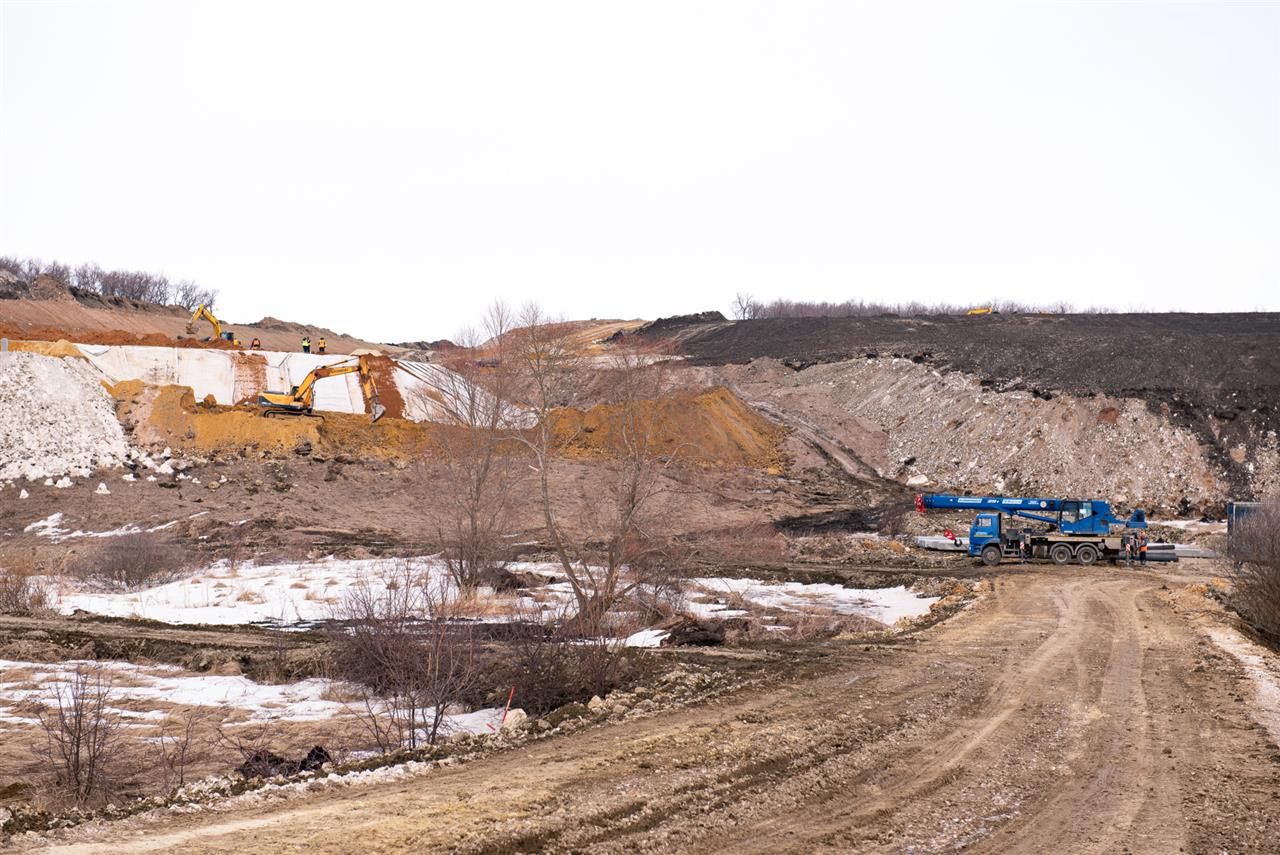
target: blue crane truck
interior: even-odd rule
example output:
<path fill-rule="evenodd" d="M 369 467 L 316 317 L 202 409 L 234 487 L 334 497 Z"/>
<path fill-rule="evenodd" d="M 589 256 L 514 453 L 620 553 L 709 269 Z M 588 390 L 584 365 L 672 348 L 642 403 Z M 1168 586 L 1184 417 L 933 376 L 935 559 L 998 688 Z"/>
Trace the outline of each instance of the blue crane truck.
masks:
<path fill-rule="evenodd" d="M 1111 529 L 1116 526 L 1126 529 L 1145 529 L 1147 525 L 1145 511 L 1137 508 L 1128 520 L 1115 517 L 1108 502 L 1095 499 L 1022 498 L 939 494 L 923 494 L 916 497 L 916 509 L 921 512 L 931 509 L 960 510 L 979 510 L 969 531 L 968 554 L 988 565 L 997 565 L 1003 558 L 1030 559 L 1047 559 L 1058 565 L 1073 563 L 1088 566 L 1102 559 L 1116 559 L 1122 556 L 1127 535 L 1123 533 L 1113 535 Z M 1045 524 L 1043 530 L 1033 532 L 1015 524 L 1015 520 L 1027 520 Z"/>

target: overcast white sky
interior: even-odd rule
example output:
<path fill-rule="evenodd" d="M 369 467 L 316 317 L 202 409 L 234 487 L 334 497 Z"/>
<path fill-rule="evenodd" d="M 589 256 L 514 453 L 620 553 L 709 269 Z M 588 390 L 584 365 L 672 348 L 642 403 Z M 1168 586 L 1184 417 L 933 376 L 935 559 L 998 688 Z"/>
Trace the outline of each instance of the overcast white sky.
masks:
<path fill-rule="evenodd" d="M 270 314 L 382 340 L 438 338 L 472 322 L 491 299 L 532 300 L 569 317 L 652 317 L 714 308 L 727 312 L 733 296 L 981 302 L 991 298 L 1207 310 L 1280 309 L 1280 4 L 995 4 L 616 2 L 550 3 L 0 2 L 0 253 L 155 270 L 220 289 L 221 315 L 242 323 Z"/>

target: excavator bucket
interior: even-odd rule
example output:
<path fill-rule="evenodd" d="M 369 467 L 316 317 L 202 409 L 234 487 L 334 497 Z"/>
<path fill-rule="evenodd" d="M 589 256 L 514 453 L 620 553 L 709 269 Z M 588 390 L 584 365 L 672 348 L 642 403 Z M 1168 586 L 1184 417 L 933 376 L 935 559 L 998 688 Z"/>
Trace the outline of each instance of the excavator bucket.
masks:
<path fill-rule="evenodd" d="M 371 423 L 375 423 L 386 414 L 386 408 L 377 401 L 373 402 L 371 407 L 372 413 L 372 418 Z"/>

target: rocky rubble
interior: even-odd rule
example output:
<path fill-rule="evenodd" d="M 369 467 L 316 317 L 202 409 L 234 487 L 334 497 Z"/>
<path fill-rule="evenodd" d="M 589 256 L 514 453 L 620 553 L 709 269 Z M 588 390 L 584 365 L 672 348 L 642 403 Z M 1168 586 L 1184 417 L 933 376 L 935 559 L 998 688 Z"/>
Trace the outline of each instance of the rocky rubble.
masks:
<path fill-rule="evenodd" d="M 1227 489 L 1203 457 L 1196 436 L 1151 412 L 1142 401 L 1104 396 L 1082 399 L 1066 396 L 1041 397 L 1026 391 L 999 392 L 986 388 L 975 378 L 956 371 L 946 373 L 905 359 L 866 359 L 812 368 L 815 382 L 830 384 L 836 403 L 876 422 L 887 434 L 886 458 L 889 475 L 914 486 L 936 485 L 947 490 L 1014 495 L 1034 494 L 1104 496 L 1122 505 L 1186 513 L 1225 500 Z"/>
<path fill-rule="evenodd" d="M 111 398 L 92 371 L 82 360 L 49 357 L 23 352 L 0 353 L 0 482 L 24 478 L 31 481 L 62 476 L 86 477 L 95 470 L 119 466 L 128 458 L 129 450 Z"/>
<path fill-rule="evenodd" d="M 1231 486 L 1206 454 L 1198 436 L 1137 399 L 1101 395 L 1082 397 L 1017 390 L 1001 391 L 964 372 L 941 370 L 908 358 L 867 357 L 788 371 L 770 359 L 726 371 L 751 399 L 762 397 L 838 433 L 879 475 L 915 489 L 1011 495 L 1072 495 L 1104 497 L 1120 505 L 1182 515 L 1214 509 L 1232 497 Z M 1254 489 L 1262 490 L 1278 466 L 1274 444 L 1249 450 L 1257 462 Z"/>

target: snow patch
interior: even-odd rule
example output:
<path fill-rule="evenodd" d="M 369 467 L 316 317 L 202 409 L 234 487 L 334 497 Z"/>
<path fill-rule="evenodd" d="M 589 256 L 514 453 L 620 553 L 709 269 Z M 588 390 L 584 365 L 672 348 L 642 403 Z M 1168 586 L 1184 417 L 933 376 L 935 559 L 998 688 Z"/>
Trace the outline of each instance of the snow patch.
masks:
<path fill-rule="evenodd" d="M 259 683 L 245 677 L 186 673 L 180 667 L 164 665 L 142 665 L 119 661 L 67 661 L 56 664 L 0 660 L 0 675 L 17 675 L 10 679 L 0 678 L 0 723 L 29 724 L 34 721 L 4 708 L 30 702 L 53 704 L 53 683 L 66 679 L 78 669 L 100 669 L 110 682 L 108 710 L 117 717 L 141 724 L 163 721 L 170 707 L 220 707 L 248 712 L 247 723 L 291 721 L 322 721 L 349 714 L 360 706 L 329 699 L 342 688 L 339 682 L 316 678 L 280 685 Z M 443 733 L 485 733 L 497 726 L 503 711 L 500 707 L 447 716 L 442 726 Z M 127 700 L 136 705 L 154 703 L 162 707 L 141 711 L 113 706 Z"/>
<path fill-rule="evenodd" d="M 801 611 L 815 607 L 829 609 L 837 614 L 863 616 L 889 626 L 905 618 L 911 619 L 925 615 L 940 598 L 921 596 L 903 586 L 873 589 L 858 589 L 823 583 L 773 582 L 750 579 L 702 577 L 691 579 L 691 583 L 705 592 L 714 595 L 736 594 L 752 604 L 792 611 Z M 743 613 L 718 603 L 693 604 L 700 616 L 711 618 L 737 616 Z"/>
<path fill-rule="evenodd" d="M 136 617 L 178 624 L 236 625 L 258 623 L 291 624 L 329 619 L 345 593 L 358 582 L 366 582 L 376 594 L 385 590 L 384 576 L 399 562 L 382 559 L 345 560 L 330 558 L 312 562 L 233 566 L 221 562 L 196 575 L 136 591 L 116 593 L 63 593 L 59 606 L 65 614 L 78 610 L 115 617 Z M 425 574 L 435 583 L 446 584 L 447 574 L 441 562 L 422 558 L 406 560 L 412 572 Z"/>
<path fill-rule="evenodd" d="M 635 633 L 625 638 L 623 642 L 624 646 L 642 648 L 652 648 L 660 646 L 661 642 L 670 634 L 666 631 L 653 629 L 646 629 Z"/>
<path fill-rule="evenodd" d="M 45 537 L 56 543 L 71 539 L 87 537 L 96 538 L 114 537 L 145 532 L 149 533 L 162 531 L 175 525 L 180 521 L 176 520 L 146 528 L 132 524 L 108 531 L 90 532 L 79 530 L 72 531 L 60 525 L 65 515 L 61 512 L 56 512 L 48 517 L 31 523 L 24 528 L 24 533 L 33 533 L 38 537 Z"/>

